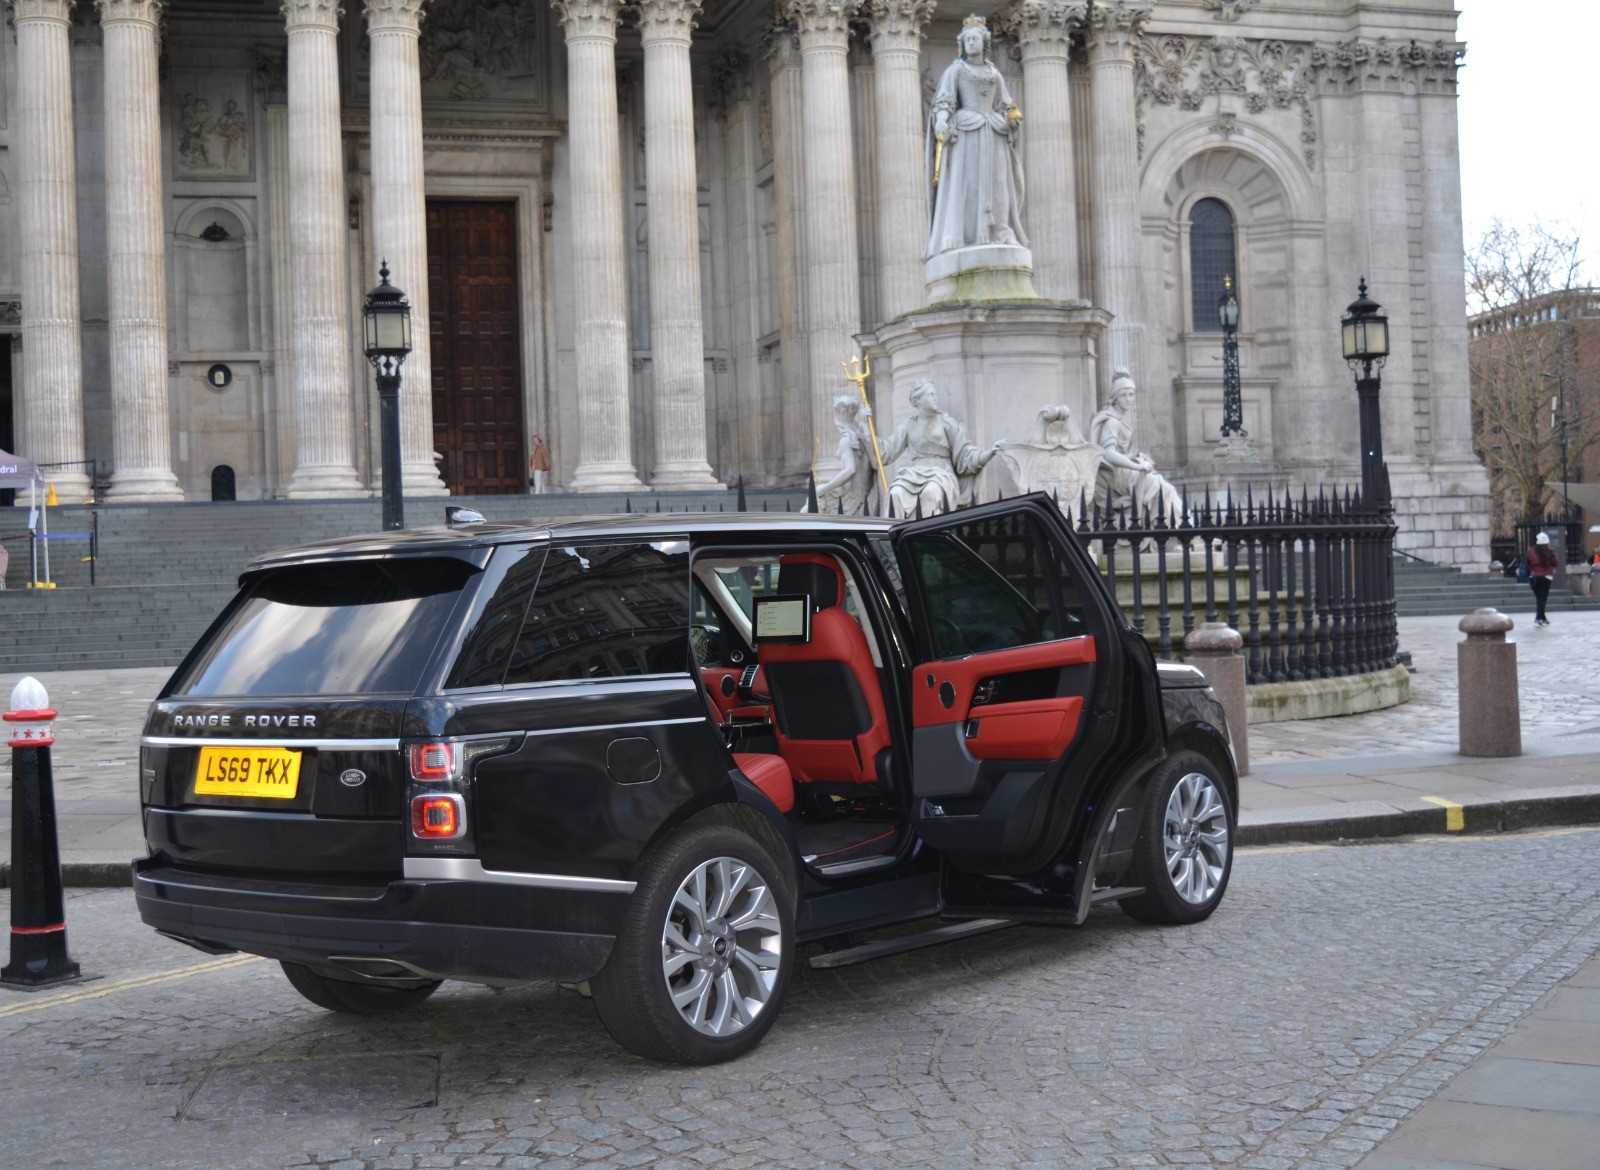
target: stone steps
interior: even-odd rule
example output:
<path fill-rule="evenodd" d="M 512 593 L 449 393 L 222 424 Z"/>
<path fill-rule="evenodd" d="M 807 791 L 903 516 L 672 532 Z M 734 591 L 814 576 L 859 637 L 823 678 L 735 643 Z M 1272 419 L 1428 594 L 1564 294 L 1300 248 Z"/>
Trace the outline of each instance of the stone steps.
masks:
<path fill-rule="evenodd" d="M 1401 616 L 1464 615 L 1478 608 L 1492 608 L 1512 614 L 1533 614 L 1535 603 L 1530 587 L 1514 579 L 1477 573 L 1467 575 L 1458 570 L 1397 560 L 1395 567 L 1395 590 L 1397 611 Z M 1600 598 L 1578 597 L 1565 588 L 1552 589 L 1547 605 L 1548 613 L 1600 609 Z"/>

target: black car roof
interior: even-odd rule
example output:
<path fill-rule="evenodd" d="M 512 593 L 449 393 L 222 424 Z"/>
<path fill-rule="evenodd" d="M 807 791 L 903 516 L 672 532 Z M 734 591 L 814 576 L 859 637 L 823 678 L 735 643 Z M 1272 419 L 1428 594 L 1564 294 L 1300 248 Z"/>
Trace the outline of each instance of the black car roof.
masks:
<path fill-rule="evenodd" d="M 256 557 L 246 566 L 245 573 L 296 563 L 395 554 L 441 552 L 488 547 L 523 540 L 559 540 L 600 539 L 617 536 L 666 538 L 721 533 L 731 536 L 766 534 L 791 539 L 807 535 L 832 536 L 888 532 L 898 521 L 875 517 L 824 515 L 805 513 L 644 513 L 579 517 L 552 523 L 519 523 L 496 521 L 457 526 L 438 526 L 342 537 L 274 551 Z"/>

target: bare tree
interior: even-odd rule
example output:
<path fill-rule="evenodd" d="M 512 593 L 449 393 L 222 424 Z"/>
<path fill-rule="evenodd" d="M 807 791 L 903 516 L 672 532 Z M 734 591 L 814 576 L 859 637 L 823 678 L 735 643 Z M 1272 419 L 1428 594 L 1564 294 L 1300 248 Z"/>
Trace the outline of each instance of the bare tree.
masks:
<path fill-rule="evenodd" d="M 1467 294 L 1472 326 L 1469 372 L 1475 439 L 1491 477 L 1491 491 L 1497 504 L 1517 520 L 1535 524 L 1544 517 L 1560 484 L 1564 457 L 1569 470 L 1579 465 L 1583 453 L 1600 439 L 1600 371 L 1589 369 L 1577 324 L 1600 308 L 1600 296 L 1582 283 L 1579 234 L 1539 223 L 1520 229 L 1497 219 L 1466 257 Z"/>

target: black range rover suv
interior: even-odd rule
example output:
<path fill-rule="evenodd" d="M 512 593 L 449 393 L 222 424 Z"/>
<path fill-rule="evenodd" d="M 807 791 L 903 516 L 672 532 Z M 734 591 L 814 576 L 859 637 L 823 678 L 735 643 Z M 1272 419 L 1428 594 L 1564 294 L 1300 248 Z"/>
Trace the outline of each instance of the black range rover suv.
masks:
<path fill-rule="evenodd" d="M 553 980 L 589 990 L 604 1025 L 623 1046 L 651 1058 L 705 1064 L 748 1052 L 774 1023 L 800 943 L 824 942 L 812 964 L 834 966 L 1013 921 L 1080 924 L 1095 903 L 1114 900 L 1140 921 L 1192 924 L 1214 911 L 1229 881 L 1238 786 L 1223 713 L 1197 670 L 1153 661 L 1057 508 L 1035 495 L 913 522 L 792 515 L 654 515 L 587 520 L 546 528 L 482 523 L 325 543 L 263 557 L 152 706 L 141 747 L 141 794 L 150 856 L 136 864 L 137 906 L 150 927 L 210 953 L 243 950 L 279 960 L 296 990 L 326 1010 L 370 1014 L 417 1005 L 446 978 L 500 985 Z M 968 922 L 871 942 L 861 932 L 935 914 Z"/>

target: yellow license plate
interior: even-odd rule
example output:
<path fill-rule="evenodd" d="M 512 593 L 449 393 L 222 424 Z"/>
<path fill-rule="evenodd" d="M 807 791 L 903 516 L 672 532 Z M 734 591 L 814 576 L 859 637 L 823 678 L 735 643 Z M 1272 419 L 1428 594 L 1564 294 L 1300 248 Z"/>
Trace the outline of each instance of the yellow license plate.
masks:
<path fill-rule="evenodd" d="M 200 752 L 195 781 L 195 794 L 274 799 L 292 799 L 297 791 L 301 757 L 299 752 L 274 748 L 202 747 Z"/>

